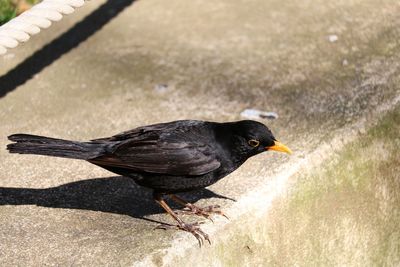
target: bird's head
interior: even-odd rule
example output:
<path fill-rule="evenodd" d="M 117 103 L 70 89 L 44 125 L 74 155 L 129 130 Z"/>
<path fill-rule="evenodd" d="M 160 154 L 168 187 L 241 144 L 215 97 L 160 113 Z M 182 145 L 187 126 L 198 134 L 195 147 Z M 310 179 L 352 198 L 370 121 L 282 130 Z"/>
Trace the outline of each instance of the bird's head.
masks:
<path fill-rule="evenodd" d="M 263 124 L 259 122 L 250 120 L 245 120 L 241 121 L 235 122 L 231 125 L 233 131 L 234 145 L 232 149 L 241 154 L 249 157 L 269 150 L 273 150 L 287 153 L 291 155 L 292 151 L 288 147 L 276 140 L 276 139 L 269 128 Z"/>

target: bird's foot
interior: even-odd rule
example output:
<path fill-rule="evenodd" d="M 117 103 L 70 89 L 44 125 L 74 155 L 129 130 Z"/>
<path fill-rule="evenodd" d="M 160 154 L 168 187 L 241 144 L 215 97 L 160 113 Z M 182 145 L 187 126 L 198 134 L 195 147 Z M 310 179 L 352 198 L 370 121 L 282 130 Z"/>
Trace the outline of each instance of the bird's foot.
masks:
<path fill-rule="evenodd" d="M 178 225 L 164 224 L 164 223 L 156 227 L 155 229 L 161 229 L 165 230 L 170 229 L 177 229 L 185 231 L 190 233 L 193 234 L 198 241 L 200 247 L 203 245 L 205 240 L 210 244 L 211 244 L 210 238 L 209 238 L 208 234 L 207 234 L 201 230 L 200 225 L 204 223 L 205 222 L 201 222 L 191 223 L 192 224 L 181 222 L 183 223 L 176 224 Z"/>
<path fill-rule="evenodd" d="M 184 214 L 194 215 L 201 216 L 212 221 L 211 215 L 214 214 L 220 215 L 228 219 L 229 220 L 228 216 L 223 213 L 220 209 L 220 205 L 212 205 L 201 208 L 194 205 L 195 204 L 187 203 L 184 209 L 177 212 Z"/>

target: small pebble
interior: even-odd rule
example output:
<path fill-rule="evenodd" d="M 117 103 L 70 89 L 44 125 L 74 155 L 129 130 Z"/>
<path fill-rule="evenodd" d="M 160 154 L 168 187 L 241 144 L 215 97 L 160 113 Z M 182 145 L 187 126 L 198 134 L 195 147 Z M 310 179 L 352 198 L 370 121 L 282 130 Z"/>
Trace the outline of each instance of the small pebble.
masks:
<path fill-rule="evenodd" d="M 154 89 L 155 91 L 160 92 L 164 92 L 168 90 L 168 85 L 166 84 L 157 84 Z"/>
<path fill-rule="evenodd" d="M 246 109 L 240 113 L 241 116 L 245 118 L 252 119 L 276 119 L 278 118 L 278 114 L 274 112 L 266 112 L 254 109 Z"/>
<path fill-rule="evenodd" d="M 336 35 L 329 35 L 328 38 L 329 42 L 333 43 L 334 42 L 338 41 L 338 36 Z"/>
<path fill-rule="evenodd" d="M 345 58 L 342 62 L 343 67 L 344 66 L 347 66 L 348 64 L 348 60 L 346 59 Z"/>

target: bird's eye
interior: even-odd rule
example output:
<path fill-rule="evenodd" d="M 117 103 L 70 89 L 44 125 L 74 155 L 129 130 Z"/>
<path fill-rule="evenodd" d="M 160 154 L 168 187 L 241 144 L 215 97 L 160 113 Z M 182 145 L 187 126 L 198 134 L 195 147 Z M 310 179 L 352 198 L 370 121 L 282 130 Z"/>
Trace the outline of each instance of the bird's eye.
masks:
<path fill-rule="evenodd" d="M 248 141 L 248 144 L 253 147 L 255 147 L 259 146 L 259 142 L 260 143 L 258 140 L 252 139 Z"/>

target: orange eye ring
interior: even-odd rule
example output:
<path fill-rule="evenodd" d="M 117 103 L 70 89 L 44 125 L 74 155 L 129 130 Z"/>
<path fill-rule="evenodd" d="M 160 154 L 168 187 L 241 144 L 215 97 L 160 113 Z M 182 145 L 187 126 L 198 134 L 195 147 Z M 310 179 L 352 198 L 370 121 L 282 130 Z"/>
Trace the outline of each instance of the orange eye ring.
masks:
<path fill-rule="evenodd" d="M 252 139 L 248 141 L 248 144 L 253 147 L 258 147 L 260 143 L 258 140 Z"/>

